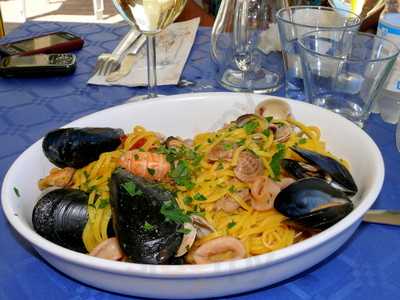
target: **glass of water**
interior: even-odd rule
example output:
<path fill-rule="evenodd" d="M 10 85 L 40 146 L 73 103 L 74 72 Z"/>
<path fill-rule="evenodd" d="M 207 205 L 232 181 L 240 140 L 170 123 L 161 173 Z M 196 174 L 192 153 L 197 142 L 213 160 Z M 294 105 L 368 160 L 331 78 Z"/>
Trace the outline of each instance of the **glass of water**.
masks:
<path fill-rule="evenodd" d="M 368 118 L 372 104 L 381 89 L 393 66 L 399 53 L 399 48 L 392 42 L 384 38 L 369 34 L 346 30 L 320 30 L 306 33 L 299 40 L 302 68 L 304 76 L 306 97 L 312 103 L 340 114 L 362 127 L 364 122 Z"/>
<path fill-rule="evenodd" d="M 301 100 L 305 100 L 303 76 L 300 59 L 300 48 L 297 40 L 303 35 L 311 31 L 328 29 L 349 30 L 357 31 L 360 25 L 361 21 L 359 16 L 347 10 L 337 9 L 327 7 L 313 6 L 291 6 L 279 10 L 276 16 L 278 25 L 285 71 L 285 89 L 286 97 Z"/>

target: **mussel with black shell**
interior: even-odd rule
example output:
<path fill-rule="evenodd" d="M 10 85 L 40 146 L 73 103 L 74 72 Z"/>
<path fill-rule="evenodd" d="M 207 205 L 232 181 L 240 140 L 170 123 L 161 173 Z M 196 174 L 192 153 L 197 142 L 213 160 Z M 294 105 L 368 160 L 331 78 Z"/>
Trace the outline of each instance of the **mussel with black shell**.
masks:
<path fill-rule="evenodd" d="M 122 129 L 87 127 L 83 128 L 61 128 L 50 132 L 45 136 L 42 144 L 43 152 L 50 162 L 61 168 L 68 167 L 76 168 L 77 169 L 83 167 L 92 162 L 97 160 L 101 154 L 105 152 L 114 151 L 121 143 L 121 138 L 123 137 L 124 133 Z"/>
<path fill-rule="evenodd" d="M 357 186 L 351 174 L 348 169 L 336 160 L 330 157 L 308 150 L 297 147 L 291 147 L 291 149 L 306 162 L 303 162 L 291 159 L 283 159 L 281 162 L 282 167 L 291 175 L 298 179 L 311 177 L 315 177 L 323 179 L 333 187 L 342 191 L 348 195 L 352 196 L 356 194 L 358 190 Z"/>
<path fill-rule="evenodd" d="M 148 181 L 141 177 L 136 176 L 121 168 L 117 168 L 112 174 L 110 182 L 110 202 L 112 209 L 112 218 L 115 232 L 121 248 L 131 262 L 150 264 L 173 264 L 180 263 L 176 261 L 175 255 L 181 243 L 183 234 L 179 232 L 183 225 L 176 222 L 166 220 L 165 215 L 162 210 L 173 208 L 175 200 L 173 194 L 158 184 Z"/>
<path fill-rule="evenodd" d="M 87 202 L 88 204 L 88 194 L 79 190 L 62 188 L 64 189 L 56 189 L 46 192 L 38 201 L 33 209 L 32 218 L 32 223 L 35 230 L 41 236 L 54 243 L 74 251 L 85 253 L 87 252 L 82 239 L 82 234 L 88 219 Z"/>
<path fill-rule="evenodd" d="M 289 218 L 290 222 L 294 222 L 304 228 L 318 230 L 323 230 L 333 225 L 342 219 L 353 210 L 353 204 L 346 194 L 340 190 L 334 188 L 324 180 L 319 178 L 303 178 L 291 184 L 280 192 L 275 199 L 274 206 L 276 210 Z"/>

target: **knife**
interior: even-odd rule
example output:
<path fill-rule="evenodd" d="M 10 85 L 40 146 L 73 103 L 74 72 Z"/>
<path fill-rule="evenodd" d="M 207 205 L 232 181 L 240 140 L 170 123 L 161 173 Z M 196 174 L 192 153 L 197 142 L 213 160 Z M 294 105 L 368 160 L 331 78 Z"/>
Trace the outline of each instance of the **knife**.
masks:
<path fill-rule="evenodd" d="M 141 35 L 135 42 L 131 47 L 129 50 L 129 52 L 125 58 L 121 61 L 120 68 L 107 76 L 106 79 L 107 82 L 114 82 L 119 80 L 129 74 L 132 68 L 133 64 L 135 60 L 135 57 L 140 50 L 144 44 L 146 40 L 146 36 L 145 35 Z"/>
<path fill-rule="evenodd" d="M 122 57 L 124 53 L 128 50 L 130 46 L 136 42 L 142 35 L 139 31 L 135 29 L 131 29 L 123 38 L 112 52 L 111 55 L 116 57 L 118 58 Z"/>
<path fill-rule="evenodd" d="M 364 216 L 363 221 L 372 223 L 376 223 L 392 225 L 400 225 L 400 211 L 386 210 L 369 210 Z"/>

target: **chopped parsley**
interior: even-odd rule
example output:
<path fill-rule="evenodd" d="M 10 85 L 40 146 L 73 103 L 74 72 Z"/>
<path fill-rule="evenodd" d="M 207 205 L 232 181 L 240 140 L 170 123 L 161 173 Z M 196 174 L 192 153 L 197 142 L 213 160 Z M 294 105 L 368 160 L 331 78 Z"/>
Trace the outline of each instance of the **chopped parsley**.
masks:
<path fill-rule="evenodd" d="M 208 137 L 207 142 L 210 144 L 214 143 L 213 142 L 213 140 L 209 138 Z"/>
<path fill-rule="evenodd" d="M 236 190 L 235 186 L 231 185 L 233 186 L 230 186 L 228 190 L 230 193 L 234 193 L 237 192 L 237 188 Z"/>
<path fill-rule="evenodd" d="M 147 168 L 148 173 L 152 176 L 154 176 L 156 171 L 155 169 L 151 168 Z"/>
<path fill-rule="evenodd" d="M 84 175 L 86 179 L 89 179 L 90 175 L 89 174 L 85 169 L 83 172 L 83 176 Z"/>
<path fill-rule="evenodd" d="M 137 154 L 135 154 L 134 157 L 135 160 L 139 160 L 139 155 Z"/>
<path fill-rule="evenodd" d="M 269 123 L 272 121 L 273 117 L 271 116 L 267 116 L 269 117 L 265 117 L 265 121 Z"/>
<path fill-rule="evenodd" d="M 269 137 L 271 133 L 269 129 L 264 129 L 262 133 L 264 134 L 262 135 L 266 135 L 264 136 Z"/>
<path fill-rule="evenodd" d="M 203 201 L 208 200 L 206 199 L 208 198 L 203 195 L 199 193 L 198 193 L 194 195 L 193 198 L 194 200 L 199 201 Z"/>
<path fill-rule="evenodd" d="M 20 198 L 20 193 L 18 189 L 19 188 L 13 187 L 14 192 L 18 198 L 19 196 Z"/>
<path fill-rule="evenodd" d="M 135 196 L 139 196 L 143 194 L 143 192 L 142 191 L 137 189 L 135 183 L 131 182 L 125 182 L 122 186 L 129 195 L 133 197 Z"/>
<path fill-rule="evenodd" d="M 187 234 L 191 232 L 191 230 L 187 228 L 181 228 L 177 230 L 177 232 L 185 234 Z"/>
<path fill-rule="evenodd" d="M 223 147 L 225 151 L 226 150 L 231 150 L 233 147 L 233 145 L 228 143 L 224 143 Z"/>
<path fill-rule="evenodd" d="M 170 163 L 171 167 L 171 171 L 169 173 L 169 177 L 174 180 L 177 185 L 187 187 L 185 188 L 189 190 L 194 187 L 194 183 L 192 181 L 192 173 L 196 171 L 200 167 L 200 163 L 203 157 L 203 156 L 194 150 L 190 149 L 186 147 L 180 147 L 179 149 L 171 148 L 167 148 L 162 145 L 157 150 L 157 152 L 166 155 L 166 160 Z"/>
<path fill-rule="evenodd" d="M 205 216 L 205 212 L 203 211 L 193 211 L 189 212 L 189 215 L 195 215 L 203 217 Z"/>
<path fill-rule="evenodd" d="M 234 227 L 235 227 L 236 223 L 232 220 L 229 224 L 228 222 L 227 228 L 230 229 Z"/>
<path fill-rule="evenodd" d="M 151 224 L 146 221 L 145 222 L 143 226 L 144 231 L 147 232 L 153 231 L 155 228 L 155 226 Z"/>
<path fill-rule="evenodd" d="M 98 207 L 99 209 L 103 209 L 107 207 L 109 204 L 109 199 L 102 199 L 99 204 Z"/>
<path fill-rule="evenodd" d="M 272 169 L 274 179 L 276 179 L 280 174 L 280 163 L 283 158 L 284 158 L 285 154 L 285 146 L 282 144 L 277 144 L 277 152 L 273 155 L 269 165 L 270 165 L 271 171 Z"/>
<path fill-rule="evenodd" d="M 301 138 L 300 140 L 299 138 L 298 144 L 304 144 L 308 141 L 307 140 L 306 138 Z"/>
<path fill-rule="evenodd" d="M 177 185 L 183 186 L 187 188 L 189 190 L 193 188 L 194 187 L 194 183 L 192 182 L 190 166 L 187 160 L 180 160 L 174 168 L 169 172 L 169 176 L 174 180 Z"/>
<path fill-rule="evenodd" d="M 259 125 L 257 121 L 253 120 L 251 121 L 250 121 L 243 125 L 243 129 L 245 130 L 247 134 L 253 134 L 256 130 Z"/>
<path fill-rule="evenodd" d="M 183 212 L 174 202 L 170 201 L 165 201 L 162 206 L 160 211 L 164 216 L 166 221 L 174 222 L 180 224 L 187 223 L 191 221 L 190 217 Z"/>
<path fill-rule="evenodd" d="M 236 143 L 239 147 L 240 146 L 244 145 L 246 140 L 244 139 L 242 139 L 240 140 Z"/>
<path fill-rule="evenodd" d="M 185 196 L 183 200 L 184 204 L 189 205 L 193 202 L 193 198 L 189 196 Z"/>
<path fill-rule="evenodd" d="M 216 170 L 222 170 L 224 167 L 223 163 L 220 161 L 219 160 Z"/>

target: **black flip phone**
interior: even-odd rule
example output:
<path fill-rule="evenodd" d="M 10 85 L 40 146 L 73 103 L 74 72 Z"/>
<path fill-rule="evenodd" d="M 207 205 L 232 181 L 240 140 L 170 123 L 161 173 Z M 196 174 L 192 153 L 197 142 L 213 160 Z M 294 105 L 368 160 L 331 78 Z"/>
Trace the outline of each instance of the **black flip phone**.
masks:
<path fill-rule="evenodd" d="M 26 56 L 10 56 L 3 58 L 0 62 L 0 76 L 7 77 L 41 77 L 52 76 L 67 75 L 73 73 L 76 67 L 76 57 L 72 54 L 36 54 L 38 55 Z"/>

